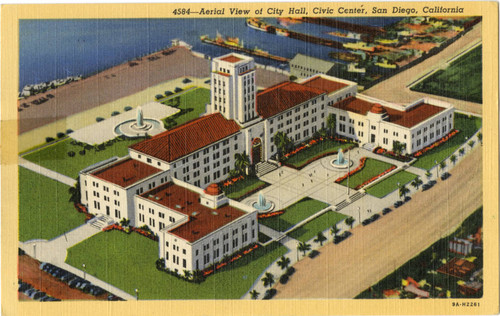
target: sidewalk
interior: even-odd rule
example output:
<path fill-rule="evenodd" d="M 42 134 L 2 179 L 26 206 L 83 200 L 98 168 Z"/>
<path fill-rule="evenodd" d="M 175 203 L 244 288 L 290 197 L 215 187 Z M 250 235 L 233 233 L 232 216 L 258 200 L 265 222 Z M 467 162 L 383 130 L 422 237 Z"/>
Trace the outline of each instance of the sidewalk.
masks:
<path fill-rule="evenodd" d="M 56 172 L 36 164 L 29 161 L 21 157 L 19 157 L 19 165 L 25 168 L 45 176 L 69 186 L 73 186 L 76 184 L 76 180 L 65 175 Z"/>

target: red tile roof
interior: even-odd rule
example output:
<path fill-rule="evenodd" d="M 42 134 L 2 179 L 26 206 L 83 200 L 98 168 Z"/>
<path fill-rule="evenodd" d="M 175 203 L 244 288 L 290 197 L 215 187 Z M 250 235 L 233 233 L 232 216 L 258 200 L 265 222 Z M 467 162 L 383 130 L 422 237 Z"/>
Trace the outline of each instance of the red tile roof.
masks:
<path fill-rule="evenodd" d="M 239 131 L 240 127 L 235 121 L 225 119 L 220 113 L 215 113 L 194 120 L 168 131 L 159 134 L 149 139 L 130 146 L 131 149 L 159 159 L 163 161 L 172 162 L 186 155 L 231 135 Z"/>
<path fill-rule="evenodd" d="M 169 182 L 143 194 L 141 196 L 147 199 L 160 204 L 168 208 L 189 216 L 189 221 L 169 231 L 169 232 L 189 242 L 193 242 L 205 236 L 229 223 L 246 214 L 246 213 L 236 208 L 226 205 L 216 209 L 212 209 L 202 205 L 198 202 L 199 194 L 182 187 Z"/>
<path fill-rule="evenodd" d="M 347 84 L 327 79 L 323 78 L 324 77 L 317 76 L 302 83 L 302 85 L 309 87 L 316 88 L 325 92 L 330 93 L 341 89 L 349 85 L 347 85 Z"/>
<path fill-rule="evenodd" d="M 399 111 L 389 107 L 382 106 L 381 108 L 386 111 L 389 117 L 389 122 L 408 128 L 412 127 L 445 110 L 444 108 L 425 103 L 421 103 L 413 107 L 406 111 Z M 351 97 L 334 104 L 333 107 L 359 114 L 366 115 L 367 112 L 371 110 L 376 103 L 369 102 L 355 97 Z"/>
<path fill-rule="evenodd" d="M 92 174 L 96 177 L 104 180 L 118 185 L 124 188 L 129 186 L 143 179 L 161 171 L 161 170 L 136 160 L 130 159 L 123 160 L 95 172 Z"/>
<path fill-rule="evenodd" d="M 324 93 L 324 91 L 316 88 L 303 85 L 292 82 L 283 82 L 267 89 L 257 94 L 257 113 L 264 118 L 268 118 L 279 113 Z"/>
<path fill-rule="evenodd" d="M 229 56 L 224 57 L 220 59 L 220 60 L 232 63 L 236 63 L 242 60 L 244 60 L 240 58 L 233 55 L 229 55 Z"/>

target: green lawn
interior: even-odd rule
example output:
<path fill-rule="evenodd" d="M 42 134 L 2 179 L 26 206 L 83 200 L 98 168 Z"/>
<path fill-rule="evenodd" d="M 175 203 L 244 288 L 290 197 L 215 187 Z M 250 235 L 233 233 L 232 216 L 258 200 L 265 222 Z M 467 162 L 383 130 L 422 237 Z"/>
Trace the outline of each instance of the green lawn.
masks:
<path fill-rule="evenodd" d="M 155 264 L 158 257 L 158 243 L 135 233 L 129 235 L 118 231 L 100 233 L 74 246 L 68 250 L 67 263 L 79 269 L 84 262 L 88 273 L 125 291 L 131 295 L 135 295 L 134 289 L 139 289 L 139 299 L 239 299 L 251 286 L 265 268 L 275 260 L 287 252 L 286 248 L 277 243 L 273 243 L 265 247 L 261 247 L 227 267 L 210 276 L 200 284 L 196 284 L 181 280 L 169 274 L 157 270 Z"/>
<path fill-rule="evenodd" d="M 349 187 L 354 188 L 359 185 L 375 176 L 380 174 L 384 171 L 390 168 L 392 165 L 388 163 L 378 160 L 370 158 L 367 158 L 365 164 L 364 168 L 353 175 L 349 177 Z M 346 179 L 339 183 L 347 187 L 347 179 Z"/>
<path fill-rule="evenodd" d="M 79 171 L 93 164 L 115 156 L 124 156 L 128 154 L 128 146 L 129 146 L 143 140 L 143 138 L 124 140 L 118 140 L 110 146 L 105 146 L 104 150 L 97 151 L 94 149 L 86 150 L 84 156 L 79 153 L 83 148 L 82 146 L 74 145 L 71 144 L 72 139 L 68 137 L 68 139 L 61 141 L 24 156 L 23 158 L 47 168 L 73 178 L 77 177 Z M 67 153 L 71 151 L 75 152 L 75 157 L 69 157 Z"/>
<path fill-rule="evenodd" d="M 404 171 L 400 171 L 388 177 L 378 183 L 367 188 L 366 191 L 369 194 L 376 197 L 381 198 L 394 191 L 398 189 L 398 182 L 402 186 L 414 180 L 418 176 L 412 173 Z"/>
<path fill-rule="evenodd" d="M 345 148 L 354 145 L 350 143 L 341 143 L 336 141 L 330 140 L 325 140 L 314 145 L 309 148 L 305 149 L 290 157 L 285 163 L 292 165 L 297 168 L 303 167 L 307 161 L 317 156 L 334 152 L 338 151 L 339 148 Z"/>
<path fill-rule="evenodd" d="M 266 185 L 267 183 L 262 181 L 255 177 L 247 177 L 242 180 L 240 180 L 233 184 L 228 187 L 224 188 L 223 189 L 227 197 L 237 200 L 244 196 L 248 193 L 258 188 Z"/>
<path fill-rule="evenodd" d="M 411 166 L 413 166 L 428 170 L 436 165 L 435 160 L 439 163 L 447 158 L 463 144 L 466 143 L 465 138 L 469 139 L 482 125 L 482 119 L 474 116 L 470 118 L 467 116 L 459 113 L 455 113 L 454 120 L 454 128 L 460 131 L 460 132 L 446 142 L 420 156 L 416 162 Z"/>
<path fill-rule="evenodd" d="M 305 242 L 316 236 L 318 232 L 322 231 L 345 219 L 347 216 L 337 212 L 333 211 L 328 211 L 328 212 L 318 217 L 304 225 L 296 229 L 288 234 L 289 236 L 298 240 L 302 242 Z"/>
<path fill-rule="evenodd" d="M 173 106 L 181 110 L 180 112 L 168 118 L 164 119 L 165 123 L 170 128 L 181 125 L 188 121 L 198 118 L 201 114 L 205 112 L 205 105 L 210 102 L 210 90 L 203 88 L 197 88 L 176 97 L 161 103 L 171 106 Z"/>
<path fill-rule="evenodd" d="M 450 235 L 439 240 L 387 276 L 358 295 L 356 298 L 366 299 L 371 298 L 383 298 L 383 291 L 389 289 L 395 289 L 403 292 L 403 289 L 401 280 L 411 277 L 418 282 L 424 279 L 432 286 L 425 286 L 424 289 L 430 292 L 430 298 L 446 296 L 446 291 L 449 290 L 452 298 L 466 298 L 458 290 L 458 278 L 439 273 L 430 275 L 429 271 L 435 271 L 443 265 L 443 259 L 448 261 L 455 257 L 461 257 L 460 255 L 449 252 L 449 241 L 455 237 L 460 238 L 465 238 L 469 235 L 477 232 L 478 227 L 482 227 L 483 223 L 482 207 L 477 210 L 464 221 L 457 230 Z M 481 247 L 473 250 L 469 256 L 478 257 L 474 262 L 477 271 L 483 266 L 483 251 Z M 481 297 L 483 291 L 480 291 L 477 297 Z M 435 287 L 441 288 L 442 290 L 436 289 Z"/>
<path fill-rule="evenodd" d="M 285 231 L 292 226 L 297 223 L 305 219 L 319 211 L 329 206 L 329 204 L 309 198 L 304 198 L 285 209 L 285 213 L 279 216 L 272 217 L 259 219 L 259 223 L 269 227 L 277 231 Z"/>
<path fill-rule="evenodd" d="M 68 192 L 68 186 L 19 166 L 19 240 L 24 241 L 35 239 L 51 239 L 60 235 L 76 227 L 85 223 L 85 216 L 75 210 L 73 203 L 68 202 L 70 196 Z"/>
<path fill-rule="evenodd" d="M 448 68 L 438 71 L 429 77 L 412 87 L 411 90 L 464 100 L 478 103 L 482 103 L 482 46 L 480 45 L 453 62 Z"/>

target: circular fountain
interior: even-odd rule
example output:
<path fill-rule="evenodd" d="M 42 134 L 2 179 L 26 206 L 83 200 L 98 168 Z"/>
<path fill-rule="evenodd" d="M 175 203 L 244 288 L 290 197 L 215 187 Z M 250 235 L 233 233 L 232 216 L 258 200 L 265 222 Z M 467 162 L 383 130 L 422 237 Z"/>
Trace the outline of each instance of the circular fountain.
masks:
<path fill-rule="evenodd" d="M 269 201 L 267 201 L 261 191 L 258 196 L 258 201 L 253 203 L 252 205 L 259 213 L 263 213 L 268 212 L 274 209 L 275 205 L 273 202 Z"/>
<path fill-rule="evenodd" d="M 350 164 L 352 164 L 353 163 L 349 160 L 344 158 L 344 154 L 343 153 L 342 148 L 340 148 L 337 155 L 335 159 L 331 161 L 331 165 L 335 168 L 342 169 L 348 168 Z"/>
<path fill-rule="evenodd" d="M 135 137 L 146 136 L 146 134 L 153 135 L 157 134 L 164 131 L 163 125 L 160 121 L 155 119 L 145 118 L 143 116 L 142 108 L 139 106 L 137 109 L 137 114 L 136 119 L 132 119 L 124 121 L 115 126 L 114 133 L 117 135 L 124 135 L 130 137 Z"/>

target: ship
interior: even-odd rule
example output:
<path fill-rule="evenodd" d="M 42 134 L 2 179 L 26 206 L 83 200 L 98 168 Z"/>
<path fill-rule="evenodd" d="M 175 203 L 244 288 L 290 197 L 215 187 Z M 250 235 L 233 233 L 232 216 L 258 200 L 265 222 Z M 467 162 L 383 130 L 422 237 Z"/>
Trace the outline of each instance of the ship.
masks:
<path fill-rule="evenodd" d="M 329 35 L 342 38 L 346 38 L 360 40 L 361 38 L 361 34 L 350 32 L 346 33 L 340 32 L 327 32 Z"/>
<path fill-rule="evenodd" d="M 270 32 L 271 27 L 272 26 L 264 22 L 259 19 L 255 18 L 248 18 L 246 21 L 246 25 L 251 28 L 256 30 L 266 32 Z"/>
<path fill-rule="evenodd" d="M 204 43 L 210 44 L 244 53 L 277 61 L 284 63 L 289 62 L 289 59 L 281 56 L 273 55 L 268 52 L 256 47 L 252 49 L 245 47 L 242 42 L 236 37 L 224 37 L 218 33 L 215 39 L 210 38 L 207 34 L 200 37 L 200 40 Z"/>
<path fill-rule="evenodd" d="M 349 49 L 356 50 L 360 50 L 368 52 L 375 52 L 376 46 L 373 46 L 368 44 L 364 42 L 358 41 L 360 42 L 350 43 L 344 43 L 343 46 L 344 48 Z"/>
<path fill-rule="evenodd" d="M 347 52 L 330 52 L 329 55 L 331 58 L 340 60 L 348 62 L 358 62 L 362 60 L 362 58 L 360 55 Z"/>

